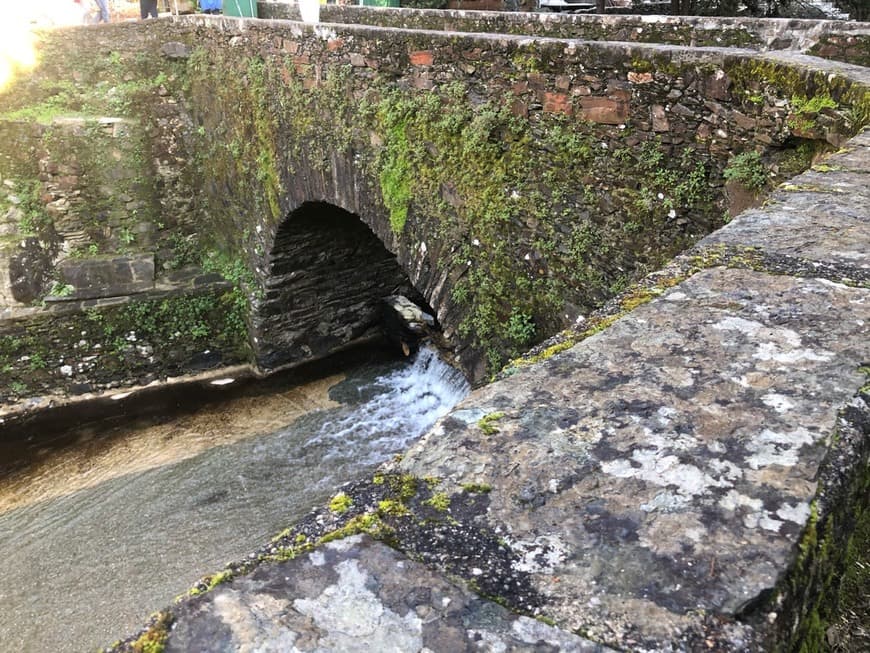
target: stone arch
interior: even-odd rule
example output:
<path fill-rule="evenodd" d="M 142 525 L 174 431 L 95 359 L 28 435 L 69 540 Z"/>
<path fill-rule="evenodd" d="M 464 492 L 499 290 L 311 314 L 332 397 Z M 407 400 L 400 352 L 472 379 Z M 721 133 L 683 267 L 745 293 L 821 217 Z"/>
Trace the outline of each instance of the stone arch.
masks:
<path fill-rule="evenodd" d="M 253 340 L 257 365 L 262 371 L 272 371 L 323 357 L 353 345 L 381 337 L 381 299 L 392 294 L 403 294 L 422 304 L 423 298 L 410 282 L 407 274 L 381 240 L 359 216 L 335 205 L 321 201 L 307 201 L 292 210 L 277 228 L 267 260 L 267 274 L 264 285 L 264 296 L 258 303 L 253 318 Z"/>

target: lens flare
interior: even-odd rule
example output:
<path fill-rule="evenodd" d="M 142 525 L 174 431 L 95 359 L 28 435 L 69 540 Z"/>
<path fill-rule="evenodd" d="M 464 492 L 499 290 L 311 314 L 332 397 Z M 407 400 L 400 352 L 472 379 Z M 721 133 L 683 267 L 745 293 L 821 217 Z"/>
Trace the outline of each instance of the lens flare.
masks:
<path fill-rule="evenodd" d="M 37 56 L 35 28 L 80 24 L 84 22 L 88 10 L 86 6 L 89 0 L 80 3 L 73 0 L 31 0 L 27 2 L 4 2 L 3 10 L 4 14 L 0 27 L 0 92 L 4 91 L 18 75 L 27 74 L 36 64 Z"/>
<path fill-rule="evenodd" d="M 36 62 L 35 38 L 30 28 L 29 22 L 22 20 L 13 12 L 12 19 L 0 24 L 0 91 L 4 91 L 17 75 L 32 69 Z"/>

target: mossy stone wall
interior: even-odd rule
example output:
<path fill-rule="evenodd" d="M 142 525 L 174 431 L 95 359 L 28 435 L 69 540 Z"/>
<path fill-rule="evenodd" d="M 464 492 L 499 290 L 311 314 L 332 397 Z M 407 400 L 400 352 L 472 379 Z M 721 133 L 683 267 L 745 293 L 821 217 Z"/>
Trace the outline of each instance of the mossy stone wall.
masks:
<path fill-rule="evenodd" d="M 362 24 L 409 29 L 488 33 L 502 33 L 582 40 L 668 44 L 695 47 L 735 47 L 762 50 L 779 49 L 804 50 L 816 43 L 831 39 L 864 39 L 867 23 L 836 21 L 792 19 L 768 19 L 695 16 L 637 15 L 644 12 L 628 12 L 634 15 L 506 12 L 502 11 L 475 11 L 500 7 L 465 6 L 448 10 L 429 10 L 377 8 L 354 5 L 329 4 L 321 6 L 320 22 L 342 24 Z M 257 14 L 262 18 L 301 20 L 296 3 L 259 1 Z M 834 55 L 834 60 L 851 61 Z"/>
<path fill-rule="evenodd" d="M 362 26 L 307 26 L 283 21 L 190 17 L 46 33 L 41 40 L 42 65 L 1 100 L 6 120 L 27 120 L 28 108 L 51 108 L 52 116 L 79 111 L 131 121 L 141 133 L 141 188 L 152 216 L 149 238 L 129 243 L 132 253 L 155 252 L 158 276 L 186 263 L 206 264 L 242 287 L 251 303 L 251 332 L 255 358 L 268 316 L 261 309 L 271 273 L 275 235 L 287 216 L 307 201 L 332 204 L 356 215 L 378 236 L 437 314 L 465 369 L 478 380 L 505 360 L 578 318 L 724 221 L 723 173 L 734 153 L 757 149 L 771 180 L 807 165 L 815 148 L 839 144 L 870 116 L 867 89 L 838 74 L 729 51 L 388 29 Z"/>

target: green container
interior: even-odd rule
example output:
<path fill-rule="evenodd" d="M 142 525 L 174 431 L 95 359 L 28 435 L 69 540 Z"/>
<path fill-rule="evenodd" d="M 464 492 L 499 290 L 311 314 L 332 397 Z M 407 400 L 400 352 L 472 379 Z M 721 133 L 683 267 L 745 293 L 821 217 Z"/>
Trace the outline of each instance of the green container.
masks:
<path fill-rule="evenodd" d="M 400 7 L 400 0 L 362 0 L 362 6 L 387 7 Z"/>
<path fill-rule="evenodd" d="M 246 17 L 258 17 L 256 0 L 223 0 L 223 14 L 227 16 Z"/>

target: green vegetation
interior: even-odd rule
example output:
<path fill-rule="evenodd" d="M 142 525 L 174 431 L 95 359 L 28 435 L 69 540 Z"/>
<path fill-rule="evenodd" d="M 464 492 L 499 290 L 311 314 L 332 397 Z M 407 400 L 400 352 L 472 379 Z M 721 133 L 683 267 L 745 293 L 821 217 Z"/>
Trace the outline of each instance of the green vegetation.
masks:
<path fill-rule="evenodd" d="M 478 420 L 477 425 L 485 435 L 493 435 L 501 431 L 500 430 L 497 425 L 498 421 L 505 416 L 505 413 L 500 411 L 496 411 L 487 414 Z"/>
<path fill-rule="evenodd" d="M 798 114 L 817 114 L 825 109 L 835 109 L 839 108 L 839 104 L 829 96 L 825 95 L 814 96 L 810 98 L 798 95 L 793 95 L 791 99 L 791 106 L 793 111 Z"/>
<path fill-rule="evenodd" d="M 450 506 L 450 498 L 446 493 L 440 492 L 434 494 L 427 500 L 424 503 L 431 506 L 440 512 L 447 512 Z"/>
<path fill-rule="evenodd" d="M 760 193 L 767 187 L 769 180 L 769 175 L 759 153 L 753 150 L 736 155 L 730 160 L 723 173 L 726 180 L 732 180 L 737 182 L 756 193 Z"/>
<path fill-rule="evenodd" d="M 388 117 L 384 119 L 390 136 L 387 147 L 384 153 L 384 161 L 380 173 L 380 181 L 383 200 L 385 205 L 389 211 L 391 229 L 396 233 L 401 233 L 405 225 L 412 197 L 411 186 L 411 180 L 413 173 L 412 167 L 409 157 L 410 145 L 405 130 L 403 121 L 397 117 Z M 395 120 L 395 124 L 389 123 Z"/>
<path fill-rule="evenodd" d="M 121 350 L 128 348 L 123 342 L 124 334 L 133 333 L 136 339 L 154 342 L 170 342 L 180 339 L 212 343 L 216 347 L 224 346 L 233 349 L 240 347 L 246 336 L 245 315 L 240 313 L 240 304 L 238 300 L 238 293 L 235 289 L 218 295 L 214 294 L 188 295 L 155 300 L 135 301 L 124 305 L 112 314 L 97 318 L 95 313 L 91 313 L 92 319 L 101 322 L 105 337 L 121 337 Z"/>
<path fill-rule="evenodd" d="M 406 501 L 415 495 L 418 489 L 418 479 L 414 476 L 410 474 L 404 474 L 400 475 L 394 474 L 383 474 L 379 473 L 374 475 L 373 482 L 376 485 L 380 485 L 387 484 L 392 494 L 401 502 Z"/>
<path fill-rule="evenodd" d="M 43 388 L 51 390 L 57 382 L 61 363 L 87 370 L 96 380 L 118 374 L 129 378 L 154 368 L 153 355 L 161 356 L 167 372 L 185 358 L 207 349 L 218 352 L 226 363 L 246 360 L 248 353 L 246 317 L 247 307 L 238 288 L 233 290 L 131 301 L 120 305 L 88 309 L 82 313 L 70 315 L 42 315 L 29 321 L 26 328 L 0 335 L 0 398 L 7 391 L 17 396 Z M 53 349 L 53 343 L 70 337 L 74 333 L 77 345 L 64 355 Z"/>
<path fill-rule="evenodd" d="M 214 574 L 207 576 L 202 579 L 192 588 L 188 591 L 187 595 L 192 597 L 209 592 L 219 585 L 233 579 L 233 574 L 230 570 L 225 570 Z"/>
<path fill-rule="evenodd" d="M 51 220 L 45 211 L 44 205 L 40 198 L 42 191 L 42 185 L 38 180 L 8 179 L 12 186 L 11 190 L 0 194 L 0 212 L 6 212 L 14 205 L 20 212 L 20 218 L 18 222 L 18 228 L 21 234 L 39 236 L 44 234 L 45 230 L 51 226 Z"/>
<path fill-rule="evenodd" d="M 351 498 L 345 492 L 340 492 L 331 499 L 329 503 L 329 510 L 334 513 L 339 514 L 343 513 L 352 507 L 353 503 Z"/>
<path fill-rule="evenodd" d="M 162 611 L 153 615 L 146 630 L 131 644 L 131 648 L 134 653 L 163 653 L 173 620 L 171 613 L 167 611 Z"/>

